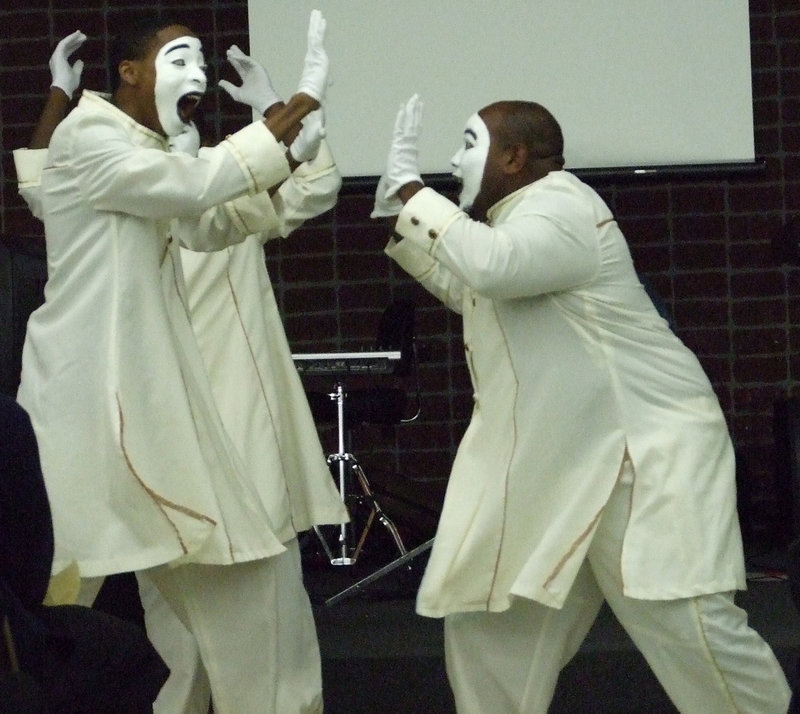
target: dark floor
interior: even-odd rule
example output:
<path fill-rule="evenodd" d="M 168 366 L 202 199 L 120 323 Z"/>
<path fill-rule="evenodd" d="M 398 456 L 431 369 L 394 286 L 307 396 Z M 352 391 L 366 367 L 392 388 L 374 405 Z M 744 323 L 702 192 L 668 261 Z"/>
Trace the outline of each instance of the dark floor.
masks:
<path fill-rule="evenodd" d="M 448 714 L 455 711 L 444 671 L 441 621 L 415 615 L 413 596 L 428 550 L 363 587 L 352 596 L 342 593 L 381 566 L 367 563 L 354 566 L 332 566 L 317 560 L 306 561 L 306 581 L 314 606 L 323 660 L 326 714 Z M 640 655 L 609 611 L 604 608 L 577 656 L 563 671 L 550 713 L 666 714 L 675 711 Z M 740 604 L 748 611 L 751 625 L 770 643 L 793 684 L 795 679 L 795 663 L 800 654 L 800 617 L 792 601 L 787 581 L 781 578 L 781 555 L 768 553 L 749 562 L 751 573 L 748 590 L 738 596 Z"/>
<path fill-rule="evenodd" d="M 414 596 L 429 553 L 425 540 L 405 538 L 409 552 L 422 551 L 396 568 L 391 566 L 399 555 L 385 529 L 377 528 L 368 536 L 364 551 L 355 565 L 333 566 L 319 553 L 318 540 L 311 533 L 302 544 L 305 579 L 314 609 L 322 656 L 326 714 L 453 714 L 454 708 L 444 669 L 442 620 L 418 617 L 414 611 Z M 610 612 L 604 608 L 575 658 L 563 671 L 550 714 L 671 714 L 675 711 L 640 655 Z M 737 596 L 739 604 L 749 613 L 750 623 L 773 648 L 792 685 L 797 681 L 796 670 L 800 655 L 800 618 L 784 576 L 786 557 L 779 549 L 748 555 L 749 588 Z M 97 604 L 103 609 L 135 619 L 141 615 L 133 579 L 117 576 L 108 579 Z M 384 569 L 389 572 L 363 585 Z"/>

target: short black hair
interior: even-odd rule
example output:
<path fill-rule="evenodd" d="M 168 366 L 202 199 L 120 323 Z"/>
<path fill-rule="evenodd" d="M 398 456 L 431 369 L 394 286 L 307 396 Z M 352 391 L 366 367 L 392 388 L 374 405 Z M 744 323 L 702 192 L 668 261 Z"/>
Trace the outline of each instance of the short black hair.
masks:
<path fill-rule="evenodd" d="M 120 85 L 119 68 L 120 63 L 125 60 L 140 60 L 145 57 L 155 37 L 159 32 L 167 27 L 185 24 L 172 17 L 157 15 L 147 15 L 133 21 L 122 29 L 114 38 L 110 47 L 108 67 L 111 88 L 112 92 L 116 91 Z"/>

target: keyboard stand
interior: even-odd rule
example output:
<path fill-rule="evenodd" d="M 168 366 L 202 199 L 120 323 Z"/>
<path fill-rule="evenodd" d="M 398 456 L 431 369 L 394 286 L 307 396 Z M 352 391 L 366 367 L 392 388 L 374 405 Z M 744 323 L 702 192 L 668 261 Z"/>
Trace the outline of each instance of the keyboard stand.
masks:
<path fill-rule="evenodd" d="M 407 551 L 400 535 L 394 523 L 383 511 L 375 498 L 363 469 L 353 455 L 345 450 L 345 429 L 344 408 L 346 393 L 342 382 L 338 380 L 329 396 L 337 404 L 338 451 L 328 456 L 327 461 L 332 470 L 338 474 L 339 493 L 351 517 L 351 523 L 342 523 L 339 527 L 338 546 L 334 552 L 318 525 L 313 528 L 331 564 L 337 566 L 352 565 L 356 563 L 376 518 L 389 532 L 400 555 L 404 555 Z M 364 505 L 369 509 L 367 519 L 363 526 L 353 523 L 353 508 L 355 504 Z M 348 476 L 357 482 L 358 490 L 348 487 Z"/>

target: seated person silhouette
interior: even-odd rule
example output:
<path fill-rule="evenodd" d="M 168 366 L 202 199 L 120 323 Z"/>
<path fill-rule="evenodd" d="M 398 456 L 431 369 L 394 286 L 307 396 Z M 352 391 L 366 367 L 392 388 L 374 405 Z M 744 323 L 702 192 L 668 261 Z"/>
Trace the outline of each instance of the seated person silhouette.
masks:
<path fill-rule="evenodd" d="M 0 394 L 0 619 L 3 623 L 3 645 L 0 649 L 0 712 L 53 712 L 75 714 L 129 713 L 152 712 L 152 703 L 170 672 L 148 640 L 143 630 L 134 624 L 92 609 L 75 605 L 43 605 L 50 580 L 54 545 L 50 507 L 40 467 L 37 443 L 28 413 L 9 396 Z"/>

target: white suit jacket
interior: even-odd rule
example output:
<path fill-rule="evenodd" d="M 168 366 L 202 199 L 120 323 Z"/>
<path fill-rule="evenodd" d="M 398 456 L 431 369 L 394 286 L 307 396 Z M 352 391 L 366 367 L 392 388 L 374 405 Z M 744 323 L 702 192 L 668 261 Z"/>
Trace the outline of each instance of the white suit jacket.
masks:
<path fill-rule="evenodd" d="M 491 209 L 489 225 L 472 221 L 451 202 L 426 187 L 405 205 L 395 229 L 404 240 L 390 242 L 386 252 L 436 296 L 462 315 L 466 355 L 474 390 L 474 411 L 454 461 L 436 539 L 416 603 L 420 614 L 438 616 L 460 611 L 504 611 L 516 595 L 560 608 L 584 557 L 627 450 L 636 474 L 621 563 L 626 595 L 644 599 L 669 599 L 745 587 L 741 539 L 736 511 L 734 454 L 722 410 L 699 363 L 658 314 L 637 278 L 623 235 L 601 197 L 571 174 L 556 171 L 505 198 Z"/>
<path fill-rule="evenodd" d="M 25 339 L 19 400 L 31 416 L 40 446 L 43 470 L 52 506 L 56 546 L 55 571 L 75 559 L 85 577 L 146 568 L 168 562 L 230 563 L 265 557 L 284 550 L 264 507 L 221 423 L 191 326 L 178 246 L 182 243 L 199 250 L 219 249 L 269 225 L 262 215 L 222 204 L 239 196 L 262 192 L 286 178 L 290 171 L 282 149 L 260 121 L 250 125 L 199 157 L 167 153 L 163 138 L 132 120 L 100 95 L 88 92 L 54 132 L 41 178 L 41 211 L 45 226 L 48 267 L 45 303 L 31 315 Z"/>
<path fill-rule="evenodd" d="M 264 241 L 285 237 L 306 220 L 333 208 L 342 181 L 327 144 L 323 142 L 317 158 L 298 167 L 271 198 L 266 192 L 245 199 L 253 212 L 263 211 L 269 224 L 259 233 L 221 251 L 204 253 L 182 250 L 191 317 L 222 419 L 269 515 L 273 530 L 283 543 L 316 524 L 345 522 L 347 514 L 330 472 L 284 330 L 264 258 Z"/>

